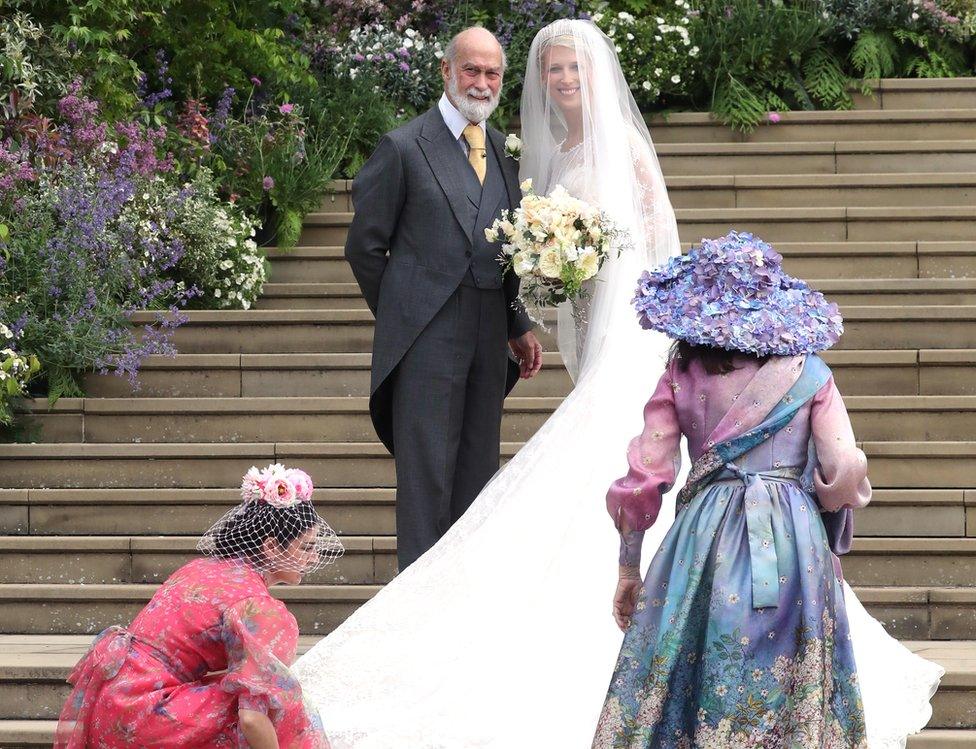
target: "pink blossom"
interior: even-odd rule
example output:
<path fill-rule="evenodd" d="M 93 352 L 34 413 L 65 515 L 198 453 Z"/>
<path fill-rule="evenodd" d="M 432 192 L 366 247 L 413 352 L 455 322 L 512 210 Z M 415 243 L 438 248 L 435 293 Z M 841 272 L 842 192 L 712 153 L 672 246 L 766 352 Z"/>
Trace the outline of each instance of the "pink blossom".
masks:
<path fill-rule="evenodd" d="M 241 487 L 241 495 L 243 500 L 247 501 L 260 499 L 263 495 L 264 489 L 264 484 L 261 471 L 253 465 L 244 476 Z"/>
<path fill-rule="evenodd" d="M 260 87 L 262 84 L 262 80 L 255 76 L 252 76 L 250 79 L 251 83 L 256 87 Z"/>
<path fill-rule="evenodd" d="M 297 499 L 296 490 L 292 483 L 285 477 L 281 475 L 276 475 L 267 479 L 264 487 L 263 498 L 265 502 L 275 507 L 288 507 L 296 503 Z"/>
<path fill-rule="evenodd" d="M 288 469 L 286 472 L 286 478 L 292 483 L 295 488 L 298 499 L 302 501 L 310 500 L 314 489 L 312 481 L 309 475 L 301 469 Z"/>
<path fill-rule="evenodd" d="M 290 114 L 293 110 L 293 105 L 290 103 L 286 103 L 279 106 L 279 112 L 282 114 Z"/>
<path fill-rule="evenodd" d="M 781 121 L 781 115 L 776 112 L 769 112 L 767 115 L 767 121 L 772 124 L 775 124 Z"/>
<path fill-rule="evenodd" d="M 270 176 L 266 176 L 263 178 L 262 185 L 264 190 L 269 191 L 273 188 L 275 184 L 274 179 Z"/>

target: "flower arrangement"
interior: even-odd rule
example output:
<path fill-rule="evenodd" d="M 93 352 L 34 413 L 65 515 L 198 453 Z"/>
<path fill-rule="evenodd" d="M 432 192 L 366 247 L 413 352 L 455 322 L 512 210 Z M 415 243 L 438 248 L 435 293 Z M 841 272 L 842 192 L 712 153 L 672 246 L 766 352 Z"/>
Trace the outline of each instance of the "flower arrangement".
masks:
<path fill-rule="evenodd" d="M 367 79 L 373 84 L 375 93 L 381 93 L 401 105 L 399 115 L 413 114 L 429 106 L 438 96 L 441 88 L 440 61 L 443 56 L 443 48 L 440 39 L 427 38 L 412 28 L 406 28 L 401 31 L 381 23 L 372 23 L 365 26 L 353 28 L 343 42 L 321 32 L 308 42 L 314 66 L 333 75 Z"/>
<path fill-rule="evenodd" d="M 648 14 L 637 17 L 627 12 L 593 14 L 592 19 L 612 40 L 634 97 L 641 107 L 654 107 L 660 98 L 673 99 L 687 96 L 692 89 L 694 67 L 700 50 L 691 40 L 690 29 L 697 15 L 687 0 L 677 0 L 655 8 Z"/>
<path fill-rule="evenodd" d="M 242 500 L 246 503 L 255 502 L 264 502 L 278 508 L 290 507 L 300 502 L 311 501 L 314 488 L 312 481 L 308 474 L 300 469 L 286 468 L 281 463 L 274 463 L 262 469 L 252 466 L 244 476 L 241 487 Z"/>
<path fill-rule="evenodd" d="M 533 193 L 530 179 L 521 184 L 524 195 L 517 209 L 505 212 L 484 232 L 489 242 L 503 242 L 499 260 L 506 271 L 511 270 L 521 279 L 520 299 L 532 319 L 541 325 L 541 309 L 584 296 L 584 283 L 595 276 L 612 251 L 618 251 L 627 240 L 626 233 L 616 227 L 607 214 L 572 196 L 558 184 L 549 196 L 540 196 Z"/>
<path fill-rule="evenodd" d="M 733 231 L 719 239 L 705 239 L 686 255 L 674 257 L 662 268 L 642 273 L 634 302 L 642 327 L 663 332 L 671 337 L 692 343 L 749 352 L 760 356 L 810 353 L 824 350 L 836 343 L 843 331 L 843 322 L 836 304 L 828 303 L 821 293 L 810 288 L 804 281 L 790 277 L 781 268 L 782 258 L 771 246 L 750 233 Z"/>
<path fill-rule="evenodd" d="M 11 399 L 25 395 L 28 381 L 40 370 L 40 362 L 34 354 L 25 355 L 17 351 L 14 347 L 14 332 L 6 325 L 0 322 L 0 345 L 7 344 L 5 348 L 0 348 L 0 426 L 9 426 L 13 420 L 13 413 L 9 403 Z"/>

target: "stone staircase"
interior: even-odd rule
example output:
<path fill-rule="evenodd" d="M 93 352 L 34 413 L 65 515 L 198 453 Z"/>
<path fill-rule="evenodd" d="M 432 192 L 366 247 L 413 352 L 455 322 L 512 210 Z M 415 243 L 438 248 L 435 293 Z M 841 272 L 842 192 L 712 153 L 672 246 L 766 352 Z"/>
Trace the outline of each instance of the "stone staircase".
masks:
<path fill-rule="evenodd" d="M 297 588 L 275 590 L 301 622 L 304 648 L 337 625 L 396 574 L 393 462 L 374 438 L 367 411 L 371 319 L 340 250 L 351 215 L 347 184 L 341 183 L 319 212 L 308 217 L 300 248 L 288 253 L 271 251 L 273 275 L 254 311 L 194 312 L 176 335 L 180 356 L 147 362 L 136 394 L 118 378 L 93 376 L 85 383 L 90 397 L 27 405 L 36 443 L 0 445 L 0 747 L 50 745 L 53 723 L 67 691 L 62 680 L 96 631 L 132 618 L 167 574 L 192 555 L 196 536 L 237 500 L 236 486 L 247 467 L 276 460 L 305 467 L 316 481 L 318 507 L 344 537 L 347 555 Z M 736 228 L 753 231 L 778 247 L 789 270 L 810 280 L 844 308 L 846 336 L 826 358 L 833 367 L 869 461 L 876 500 L 858 516 L 855 548 L 844 561 L 846 575 L 869 610 L 910 647 L 948 668 L 929 728 L 908 742 L 912 749 L 976 747 L 976 128 L 976 78 L 945 81 L 882 81 L 875 100 L 860 100 L 857 111 L 784 113 L 780 122 L 740 137 L 701 114 L 676 114 L 652 128 L 685 243 Z M 519 385 L 505 406 L 503 456 L 510 457 L 556 407 L 571 385 L 549 335 L 541 376 Z"/>

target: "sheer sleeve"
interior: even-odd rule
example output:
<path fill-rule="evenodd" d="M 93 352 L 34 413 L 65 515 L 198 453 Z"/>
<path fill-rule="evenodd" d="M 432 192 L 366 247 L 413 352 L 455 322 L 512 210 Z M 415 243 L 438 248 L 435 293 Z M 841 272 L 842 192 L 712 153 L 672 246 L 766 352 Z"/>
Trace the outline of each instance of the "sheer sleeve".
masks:
<path fill-rule="evenodd" d="M 870 501 L 872 490 L 867 477 L 867 462 L 864 453 L 857 447 L 849 416 L 841 396 L 831 377 L 813 399 L 811 410 L 811 428 L 819 465 L 813 476 L 814 485 L 820 504 L 827 512 L 864 507 Z"/>
<path fill-rule="evenodd" d="M 621 536 L 620 565 L 639 566 L 641 548 L 644 532 L 656 521 L 663 496 L 672 486 L 680 466 L 680 431 L 674 399 L 674 370 L 672 364 L 659 381 L 656 389 L 644 409 L 644 431 L 631 441 L 627 453 L 629 468 L 627 475 L 612 484 L 607 495 L 607 508 Z"/>
<path fill-rule="evenodd" d="M 226 610 L 223 617 L 222 637 L 227 653 L 228 668 L 222 684 L 224 691 L 239 694 L 239 707 L 266 713 L 287 710 L 303 702 L 300 686 L 288 667 L 295 659 L 298 640 L 298 626 L 294 617 L 281 602 L 269 596 L 247 598 L 237 602 Z"/>

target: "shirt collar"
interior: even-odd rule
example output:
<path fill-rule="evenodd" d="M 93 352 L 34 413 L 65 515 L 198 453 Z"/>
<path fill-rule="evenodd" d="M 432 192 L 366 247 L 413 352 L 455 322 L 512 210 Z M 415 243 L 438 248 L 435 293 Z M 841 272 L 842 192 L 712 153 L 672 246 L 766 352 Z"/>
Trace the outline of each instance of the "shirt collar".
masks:
<path fill-rule="evenodd" d="M 450 100 L 444 92 L 439 101 L 438 106 L 445 123 L 455 140 L 461 139 L 465 127 L 470 124 L 466 118 L 462 115 Z M 478 124 L 482 131 L 486 136 L 486 126 L 484 120 Z"/>

